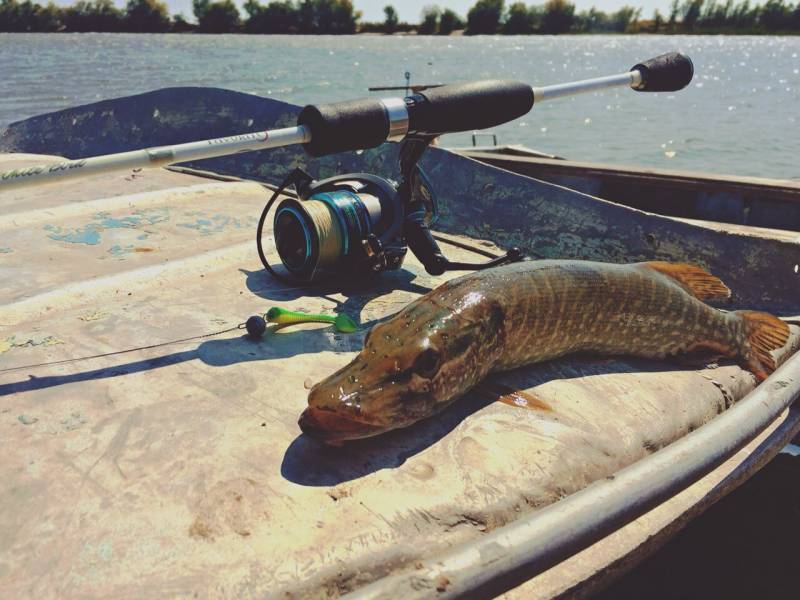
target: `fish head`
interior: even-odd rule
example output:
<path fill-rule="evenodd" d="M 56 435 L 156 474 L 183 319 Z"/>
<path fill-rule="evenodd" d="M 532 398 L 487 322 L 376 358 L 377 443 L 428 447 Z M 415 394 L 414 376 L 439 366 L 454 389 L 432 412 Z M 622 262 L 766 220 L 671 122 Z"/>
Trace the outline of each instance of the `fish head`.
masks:
<path fill-rule="evenodd" d="M 404 427 L 438 412 L 484 377 L 492 365 L 492 356 L 501 327 L 497 327 L 496 318 L 487 320 L 456 313 L 450 308 L 431 305 L 420 311 L 418 306 L 412 305 L 392 319 L 373 327 L 365 339 L 364 347 L 351 363 L 317 384 L 310 390 L 307 408 L 298 422 L 305 433 L 323 442 L 333 443 L 376 435 L 389 430 Z"/>

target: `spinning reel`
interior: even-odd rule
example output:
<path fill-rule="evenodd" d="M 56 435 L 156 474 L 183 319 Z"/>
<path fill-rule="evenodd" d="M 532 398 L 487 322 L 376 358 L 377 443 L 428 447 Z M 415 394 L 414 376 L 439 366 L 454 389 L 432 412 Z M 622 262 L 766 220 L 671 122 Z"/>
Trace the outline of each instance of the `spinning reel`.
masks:
<path fill-rule="evenodd" d="M 431 275 L 438 275 L 448 270 L 470 270 L 487 268 L 523 259 L 522 253 L 516 247 L 502 256 L 483 263 L 452 262 L 444 256 L 430 230 L 438 215 L 438 206 L 434 191 L 418 160 L 435 135 L 412 135 L 405 138 L 400 147 L 401 181 L 397 183 L 378 176 L 364 173 L 345 174 L 317 181 L 301 169 L 294 170 L 276 190 L 262 212 L 257 231 L 257 245 L 260 259 L 267 270 L 277 279 L 297 283 L 310 283 L 328 276 L 360 277 L 400 268 L 409 248 Z M 273 216 L 273 228 L 276 250 L 289 276 L 278 273 L 267 261 L 262 245 L 263 229 L 270 210 L 279 196 L 290 186 L 295 187 L 296 197 L 285 199 L 278 204 Z"/>
<path fill-rule="evenodd" d="M 386 141 L 400 142 L 400 183 L 360 172 L 317 181 L 298 169 L 289 175 L 273 195 L 262 212 L 257 231 L 258 253 L 266 269 L 276 278 L 294 283 L 310 283 L 323 277 L 324 273 L 355 276 L 399 268 L 409 248 L 430 274 L 438 275 L 448 270 L 482 269 L 520 260 L 523 254 L 515 248 L 502 256 L 484 263 L 462 263 L 449 261 L 442 253 L 429 228 L 437 213 L 435 195 L 418 161 L 431 142 L 441 134 L 496 126 L 526 114 L 536 102 L 616 86 L 629 86 L 638 91 L 673 91 L 685 87 L 693 77 L 692 61 L 677 53 L 668 53 L 636 65 L 624 74 L 540 88 L 514 81 L 479 81 L 418 91 L 406 98 L 366 99 L 305 107 L 298 116 L 298 131 L 302 132 L 304 149 L 315 158 L 344 151 L 375 147 Z M 276 210 L 273 223 L 276 248 L 289 276 L 278 274 L 267 262 L 261 242 L 265 220 L 274 202 L 287 187 L 294 185 L 298 198 L 281 201 Z"/>

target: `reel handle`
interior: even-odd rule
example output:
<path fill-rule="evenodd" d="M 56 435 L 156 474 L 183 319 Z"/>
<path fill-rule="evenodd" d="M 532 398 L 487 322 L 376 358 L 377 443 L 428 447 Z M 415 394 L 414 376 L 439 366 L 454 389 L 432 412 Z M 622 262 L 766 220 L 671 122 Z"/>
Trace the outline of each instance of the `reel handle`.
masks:
<path fill-rule="evenodd" d="M 446 271 L 449 262 L 440 249 L 429 228 L 424 221 L 424 207 L 412 206 L 407 215 L 405 220 L 403 233 L 409 248 L 420 261 L 430 275 L 440 275 Z"/>
<path fill-rule="evenodd" d="M 408 215 L 406 219 L 404 231 L 408 247 L 421 262 L 430 275 L 442 275 L 445 271 L 460 270 L 480 270 L 526 259 L 520 248 L 511 248 L 506 254 L 485 262 L 477 263 L 455 262 L 448 260 L 442 253 L 430 230 L 423 220 L 424 211 L 416 210 Z"/>

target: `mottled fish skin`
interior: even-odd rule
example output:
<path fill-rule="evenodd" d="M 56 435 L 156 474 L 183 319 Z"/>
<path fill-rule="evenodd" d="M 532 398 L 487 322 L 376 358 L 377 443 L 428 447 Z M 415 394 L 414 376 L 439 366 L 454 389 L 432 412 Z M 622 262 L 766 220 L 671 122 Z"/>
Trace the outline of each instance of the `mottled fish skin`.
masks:
<path fill-rule="evenodd" d="M 309 395 L 309 406 L 299 421 L 305 432 L 329 444 L 406 426 L 439 411 L 489 374 L 578 352 L 608 355 L 631 355 L 657 359 L 705 347 L 722 354 L 743 359 L 749 350 L 747 326 L 742 316 L 713 309 L 692 295 L 679 282 L 648 265 L 660 263 L 617 264 L 556 260 L 522 262 L 474 273 L 452 280 L 416 300 L 388 321 L 374 327 L 367 336 L 364 348 L 353 362 L 313 387 Z"/>
<path fill-rule="evenodd" d="M 588 352 L 606 355 L 632 355 L 658 359 L 703 347 L 711 348 L 727 355 L 736 355 L 747 337 L 742 322 L 735 314 L 716 310 L 689 294 L 674 280 L 648 267 L 648 263 L 622 265 L 579 261 L 543 261 L 535 263 L 518 263 L 482 283 L 490 288 L 494 286 L 506 286 L 508 311 L 505 324 L 509 341 L 494 370 L 504 370 L 577 352 Z"/>

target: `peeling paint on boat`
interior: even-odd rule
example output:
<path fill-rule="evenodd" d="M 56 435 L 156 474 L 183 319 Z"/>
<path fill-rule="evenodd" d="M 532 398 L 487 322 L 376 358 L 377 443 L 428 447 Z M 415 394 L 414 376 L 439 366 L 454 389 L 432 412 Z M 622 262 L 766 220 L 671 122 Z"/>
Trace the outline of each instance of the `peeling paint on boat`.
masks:
<path fill-rule="evenodd" d="M 47 237 L 56 241 L 63 241 L 71 243 L 91 245 L 96 245 L 100 243 L 100 231 L 95 225 L 89 225 L 71 230 L 66 230 L 53 225 L 45 225 L 44 230 L 49 232 Z"/>
<path fill-rule="evenodd" d="M 188 222 L 178 223 L 178 226 L 196 230 L 203 235 L 208 235 L 220 233 L 230 226 L 239 229 L 246 227 L 253 228 L 257 223 L 257 218 L 252 215 L 242 220 L 225 215 L 220 214 L 208 215 L 201 211 L 195 211 L 191 213 L 186 213 L 186 216 L 196 216 L 204 218 L 198 218 L 193 222 Z"/>
<path fill-rule="evenodd" d="M 57 337 L 52 335 L 28 334 L 17 334 L 6 338 L 0 341 L 0 353 L 7 352 L 14 348 L 31 348 L 39 346 L 46 347 L 60 344 L 64 344 L 64 341 Z"/>
<path fill-rule="evenodd" d="M 95 321 L 107 318 L 110 314 L 108 312 L 100 310 L 95 310 L 84 314 L 79 316 L 78 318 L 83 321 Z"/>
<path fill-rule="evenodd" d="M 169 208 L 155 210 L 137 211 L 130 215 L 115 217 L 106 212 L 95 213 L 93 221 L 76 228 L 63 227 L 51 224 L 44 225 L 43 229 L 49 233 L 47 237 L 53 240 L 86 245 L 96 245 L 100 243 L 102 232 L 117 229 L 134 229 L 146 225 L 153 225 L 169 221 Z M 109 253 L 116 254 L 120 252 L 119 246 L 114 245 L 109 249 Z M 136 239 L 146 239 L 148 233 L 143 233 Z"/>

